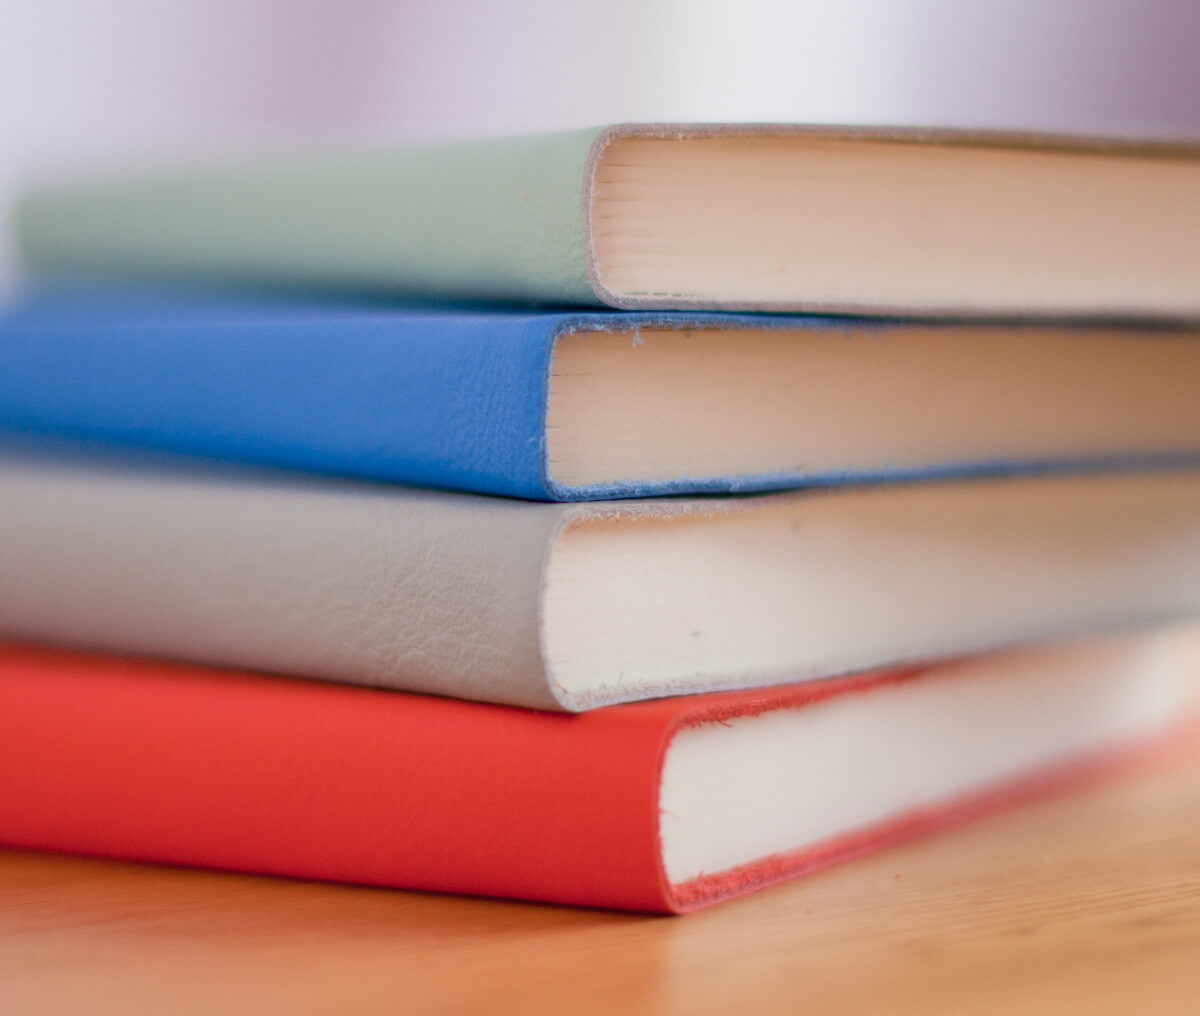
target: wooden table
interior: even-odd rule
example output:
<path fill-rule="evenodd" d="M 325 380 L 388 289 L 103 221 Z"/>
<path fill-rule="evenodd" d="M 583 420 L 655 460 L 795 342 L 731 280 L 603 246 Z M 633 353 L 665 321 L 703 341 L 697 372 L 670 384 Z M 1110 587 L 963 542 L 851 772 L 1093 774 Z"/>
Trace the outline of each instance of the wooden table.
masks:
<path fill-rule="evenodd" d="M 686 917 L 652 918 L 0 851 L 0 1014 L 202 1014 L 465 1012 L 560 1012 L 1051 1013 L 1200 1013 L 1200 752 L 1076 796 L 998 815 L 920 843 Z"/>

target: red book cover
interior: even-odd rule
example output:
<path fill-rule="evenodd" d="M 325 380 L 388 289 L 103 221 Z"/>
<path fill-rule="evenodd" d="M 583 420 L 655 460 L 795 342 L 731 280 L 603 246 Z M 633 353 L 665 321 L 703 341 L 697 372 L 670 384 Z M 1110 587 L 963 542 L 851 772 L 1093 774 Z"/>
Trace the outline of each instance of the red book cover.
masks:
<path fill-rule="evenodd" d="M 653 701 L 569 715 L 124 658 L 4 644 L 0 656 L 0 842 L 12 846 L 412 889 L 468 893 L 653 912 L 678 912 L 738 894 L 966 816 L 1090 766 L 1095 745 L 1007 780 L 972 788 L 932 807 L 907 807 L 867 826 L 678 880 L 667 875 L 659 829 L 664 756 L 681 731 L 711 727 L 720 735 L 741 717 L 796 716 L 835 700 L 864 702 L 888 689 L 992 680 L 938 670 Z M 1159 729 L 1158 715 L 1121 733 L 1124 740 Z M 787 740 L 806 737 L 799 727 Z"/>

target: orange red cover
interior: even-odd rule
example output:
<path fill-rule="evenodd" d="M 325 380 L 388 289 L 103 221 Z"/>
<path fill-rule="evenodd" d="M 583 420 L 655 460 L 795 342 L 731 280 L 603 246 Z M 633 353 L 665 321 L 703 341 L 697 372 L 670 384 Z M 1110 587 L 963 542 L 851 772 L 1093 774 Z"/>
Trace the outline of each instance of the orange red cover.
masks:
<path fill-rule="evenodd" d="M 673 733 L 683 727 L 771 709 L 796 708 L 834 694 L 860 693 L 885 681 L 911 679 L 900 675 L 637 703 L 574 716 L 159 662 L 0 644 L 0 842 L 13 846 L 385 886 L 509 897 L 654 912 L 681 912 L 923 831 L 1014 795 L 1014 788 L 929 814 L 921 814 L 811 850 L 776 856 L 733 871 L 671 886 L 663 874 L 658 836 L 658 795 L 664 750 Z"/>

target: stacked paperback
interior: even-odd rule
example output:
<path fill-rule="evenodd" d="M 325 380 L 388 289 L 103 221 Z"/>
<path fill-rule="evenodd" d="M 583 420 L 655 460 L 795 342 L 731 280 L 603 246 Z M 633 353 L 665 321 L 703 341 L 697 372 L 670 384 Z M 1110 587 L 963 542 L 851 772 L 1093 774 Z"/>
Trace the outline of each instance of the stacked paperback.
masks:
<path fill-rule="evenodd" d="M 185 173 L 30 196 L 20 211 L 21 247 L 40 282 L 0 317 L 0 555 L 0 840 L 9 845 L 371 884 L 666 912 L 691 910 L 1081 778 L 1140 748 L 1185 733 L 1200 715 L 1200 634 L 1180 625 L 1200 612 L 1200 154 L 1190 149 L 1048 138 L 766 127 L 648 126 Z"/>

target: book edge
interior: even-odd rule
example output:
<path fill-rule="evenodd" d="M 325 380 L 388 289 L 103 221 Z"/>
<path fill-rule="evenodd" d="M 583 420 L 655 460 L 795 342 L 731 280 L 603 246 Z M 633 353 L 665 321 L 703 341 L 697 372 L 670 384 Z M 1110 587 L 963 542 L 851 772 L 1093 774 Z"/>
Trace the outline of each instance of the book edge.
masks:
<path fill-rule="evenodd" d="M 665 885 L 666 900 L 673 914 L 683 914 L 905 844 L 997 814 L 1022 804 L 1042 802 L 1079 787 L 1112 783 L 1143 770 L 1166 766 L 1175 758 L 1194 749 L 1195 739 L 1200 733 L 1200 717 L 1192 716 L 1174 721 L 1166 730 L 1141 734 L 1032 771 L 1003 782 L 932 806 L 915 809 L 870 827 L 854 831 L 817 845 L 767 857 L 732 869 L 682 883 Z"/>
<path fill-rule="evenodd" d="M 1017 317 L 1010 308 L 964 305 L 913 306 L 865 302 L 759 301 L 708 300 L 671 295 L 621 296 L 602 283 L 594 247 L 591 215 L 597 166 L 605 148 L 615 140 L 627 137 L 670 139 L 780 135 L 870 141 L 891 141 L 937 146 L 1007 149 L 1182 159 L 1200 159 L 1200 142 L 1013 129 L 912 126 L 905 127 L 833 124 L 656 122 L 615 124 L 601 130 L 593 142 L 585 167 L 583 214 L 584 245 L 588 279 L 599 302 L 620 310 L 680 310 L 784 313 L 800 312 L 836 316 L 925 317 L 934 320 L 979 319 L 1004 323 Z M 1170 325 L 1195 321 L 1195 315 L 1164 313 L 1148 307 L 1095 306 L 1082 315 L 1077 307 L 1038 307 L 1036 318 L 1051 322 L 1107 323 L 1136 320 Z"/>

